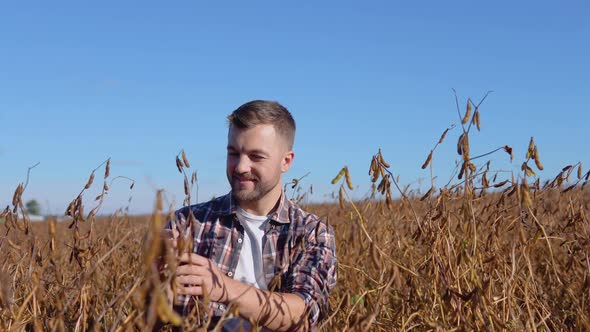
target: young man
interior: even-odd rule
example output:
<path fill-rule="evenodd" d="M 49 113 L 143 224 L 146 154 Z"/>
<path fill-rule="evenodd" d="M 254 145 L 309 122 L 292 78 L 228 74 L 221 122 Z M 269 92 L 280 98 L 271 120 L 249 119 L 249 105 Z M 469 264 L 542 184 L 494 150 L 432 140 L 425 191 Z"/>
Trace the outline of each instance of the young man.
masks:
<path fill-rule="evenodd" d="M 227 330 L 252 320 L 271 330 L 314 330 L 327 311 L 329 294 L 336 282 L 337 264 L 333 229 L 317 217 L 304 211 L 286 197 L 282 189 L 283 174 L 288 171 L 294 160 L 293 146 L 295 131 L 295 123 L 289 111 L 277 102 L 256 100 L 244 104 L 228 116 L 229 124 L 227 152 L 227 177 L 231 187 L 231 193 L 208 202 L 183 208 L 175 213 L 180 223 L 191 219 L 190 212 L 195 216 L 191 231 L 193 236 L 193 253 L 183 255 L 175 273 L 179 296 L 174 302 L 186 313 L 194 303 L 194 297 L 200 297 L 205 293 L 212 302 L 210 314 L 219 320 L 230 305 L 238 307 L 240 318 L 229 319 L 223 323 Z"/>

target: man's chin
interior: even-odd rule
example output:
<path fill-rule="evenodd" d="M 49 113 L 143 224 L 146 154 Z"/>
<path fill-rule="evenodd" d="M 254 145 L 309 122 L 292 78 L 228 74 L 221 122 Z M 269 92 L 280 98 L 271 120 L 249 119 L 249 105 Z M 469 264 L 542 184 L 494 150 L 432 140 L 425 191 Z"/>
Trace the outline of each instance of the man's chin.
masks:
<path fill-rule="evenodd" d="M 239 201 L 244 201 L 242 202 L 250 201 L 254 201 L 258 199 L 258 197 L 257 193 L 251 190 L 241 189 L 234 189 L 236 188 L 232 189 L 233 196 Z"/>

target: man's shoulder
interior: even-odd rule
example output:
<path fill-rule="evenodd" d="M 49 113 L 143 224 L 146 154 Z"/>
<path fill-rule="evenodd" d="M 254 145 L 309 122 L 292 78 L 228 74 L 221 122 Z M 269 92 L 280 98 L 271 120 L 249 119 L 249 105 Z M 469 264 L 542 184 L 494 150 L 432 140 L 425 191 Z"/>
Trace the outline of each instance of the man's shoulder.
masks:
<path fill-rule="evenodd" d="M 299 228 L 303 228 L 307 230 L 316 229 L 320 228 L 325 229 L 332 231 L 331 225 L 329 225 L 327 217 L 321 217 L 314 213 L 308 211 L 303 208 L 293 201 L 289 199 L 289 215 L 294 227 Z"/>
<path fill-rule="evenodd" d="M 175 211 L 175 217 L 179 220 L 185 219 L 184 220 L 188 219 L 191 212 L 197 220 L 202 220 L 204 216 L 212 214 L 216 216 L 221 216 L 229 213 L 231 208 L 231 199 L 228 194 L 214 198 L 209 201 L 195 204 L 189 206 L 185 206 Z"/>

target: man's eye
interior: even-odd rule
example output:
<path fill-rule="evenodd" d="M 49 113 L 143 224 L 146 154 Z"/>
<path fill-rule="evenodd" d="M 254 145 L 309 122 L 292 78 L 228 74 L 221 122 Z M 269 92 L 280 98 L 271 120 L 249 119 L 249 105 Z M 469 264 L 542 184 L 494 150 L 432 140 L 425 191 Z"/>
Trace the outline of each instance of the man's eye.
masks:
<path fill-rule="evenodd" d="M 252 155 L 251 158 L 253 160 L 260 160 L 264 159 L 264 157 L 259 155 Z"/>

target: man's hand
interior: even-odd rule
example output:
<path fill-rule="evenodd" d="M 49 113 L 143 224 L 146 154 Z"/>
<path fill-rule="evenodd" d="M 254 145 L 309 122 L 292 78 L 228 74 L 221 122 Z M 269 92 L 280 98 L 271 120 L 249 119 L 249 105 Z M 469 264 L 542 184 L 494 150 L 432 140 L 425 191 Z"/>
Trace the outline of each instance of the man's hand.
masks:
<path fill-rule="evenodd" d="M 180 264 L 177 268 L 175 280 L 179 294 L 199 296 L 208 295 L 211 301 L 228 304 L 233 302 L 239 309 L 239 314 L 246 319 L 253 319 L 272 330 L 280 331 L 297 329 L 303 327 L 305 323 L 305 302 L 301 296 L 294 294 L 263 291 L 253 286 L 228 277 L 220 271 L 214 262 L 202 256 L 193 253 L 189 254 L 184 253 L 180 258 Z"/>
<path fill-rule="evenodd" d="M 202 256 L 192 253 L 190 255 L 185 253 L 180 258 L 180 264 L 176 270 L 176 282 L 178 286 L 178 294 L 201 296 L 206 293 L 212 302 L 226 302 L 228 299 L 228 290 L 227 286 L 229 283 L 228 277 L 225 276 L 212 261 Z"/>

